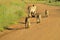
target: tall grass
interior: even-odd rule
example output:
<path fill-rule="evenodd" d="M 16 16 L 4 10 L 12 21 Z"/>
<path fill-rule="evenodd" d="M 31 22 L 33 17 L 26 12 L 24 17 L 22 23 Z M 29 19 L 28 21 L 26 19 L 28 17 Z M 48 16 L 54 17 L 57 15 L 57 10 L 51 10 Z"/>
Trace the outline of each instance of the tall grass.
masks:
<path fill-rule="evenodd" d="M 24 2 L 29 3 L 33 3 L 31 4 L 40 3 L 51 5 L 56 6 L 60 6 L 60 1 L 50 0 L 28 0 Z"/>
<path fill-rule="evenodd" d="M 60 2 L 56 1 L 58 2 L 53 2 L 49 3 L 47 2 L 48 3 L 44 3 L 49 5 L 56 6 L 60 6 Z"/>
<path fill-rule="evenodd" d="M 17 0 L 1 0 L 0 3 L 0 30 L 3 30 L 3 28 L 8 26 L 9 25 L 13 24 L 19 19 L 24 16 L 25 16 L 25 10 L 24 12 L 25 3 L 23 1 Z"/>
<path fill-rule="evenodd" d="M 38 0 L 29 0 L 24 2 L 29 3 L 35 4 L 38 3 L 46 3 L 46 1 Z"/>

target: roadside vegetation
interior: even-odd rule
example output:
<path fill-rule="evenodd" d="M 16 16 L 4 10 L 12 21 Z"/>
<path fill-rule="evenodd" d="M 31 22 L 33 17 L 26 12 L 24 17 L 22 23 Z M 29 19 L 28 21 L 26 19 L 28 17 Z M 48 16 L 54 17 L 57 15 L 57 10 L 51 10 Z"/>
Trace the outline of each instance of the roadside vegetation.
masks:
<path fill-rule="evenodd" d="M 60 0 L 27 0 L 24 2 L 29 3 L 33 3 L 33 4 L 37 3 L 41 3 L 50 5 L 55 6 L 60 6 Z"/>
<path fill-rule="evenodd" d="M 24 12 L 25 5 L 24 1 L 18 0 L 0 0 L 0 31 L 4 30 L 4 28 L 9 26 L 9 25 L 17 23 L 17 19 L 18 20 L 23 17 L 25 16 L 25 10 Z"/>

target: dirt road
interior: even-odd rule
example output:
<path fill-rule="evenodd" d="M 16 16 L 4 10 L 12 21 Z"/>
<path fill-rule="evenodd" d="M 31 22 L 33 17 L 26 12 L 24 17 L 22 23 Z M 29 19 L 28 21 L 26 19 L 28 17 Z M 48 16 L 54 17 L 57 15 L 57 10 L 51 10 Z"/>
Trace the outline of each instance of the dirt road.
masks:
<path fill-rule="evenodd" d="M 46 8 L 49 12 L 49 17 L 45 18 L 42 18 L 42 19 L 41 23 L 37 24 L 36 23 L 32 23 L 30 28 L 26 29 L 16 30 L 13 30 L 15 31 L 9 30 L 13 32 L 7 34 L 3 36 L 0 36 L 0 40 L 60 40 L 60 7 L 54 6 L 50 6 L 42 4 L 34 4 L 37 6 L 39 14 L 40 13 L 44 13 L 44 11 Z M 22 24 L 18 26 L 20 27 L 24 27 L 24 24 L 22 23 L 19 24 Z M 22 22 L 25 20 L 23 18 Z M 33 19 L 32 21 L 34 21 Z"/>

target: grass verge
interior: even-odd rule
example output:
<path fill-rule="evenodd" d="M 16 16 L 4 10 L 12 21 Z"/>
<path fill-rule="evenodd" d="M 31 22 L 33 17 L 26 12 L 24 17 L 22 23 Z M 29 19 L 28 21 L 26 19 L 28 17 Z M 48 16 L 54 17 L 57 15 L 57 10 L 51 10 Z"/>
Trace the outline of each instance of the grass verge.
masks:
<path fill-rule="evenodd" d="M 25 5 L 24 1 L 16 0 L 17 1 L 13 0 L 8 1 L 10 0 L 3 0 L 5 1 L 1 0 L 0 3 L 0 31 L 4 30 L 5 27 L 9 27 L 7 26 L 13 24 L 17 23 L 17 19 L 18 20 L 26 15 L 25 12 L 24 7 L 25 9 Z"/>

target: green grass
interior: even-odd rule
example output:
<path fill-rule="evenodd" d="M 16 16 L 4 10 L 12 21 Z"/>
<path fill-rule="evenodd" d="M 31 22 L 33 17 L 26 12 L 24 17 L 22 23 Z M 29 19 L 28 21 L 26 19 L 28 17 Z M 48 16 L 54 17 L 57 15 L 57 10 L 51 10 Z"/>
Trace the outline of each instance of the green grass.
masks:
<path fill-rule="evenodd" d="M 60 6 L 60 2 L 59 1 L 55 2 L 52 0 L 50 4 L 49 1 L 50 0 L 41 1 L 43 0 L 39 1 L 35 0 L 37 1 L 33 0 L 34 1 L 31 0 L 29 1 L 24 1 L 27 3 L 37 4 L 36 3 L 44 4 L 56 6 Z"/>
<path fill-rule="evenodd" d="M 26 3 L 30 3 L 34 4 L 39 3 L 46 3 L 46 1 L 25 1 Z"/>
<path fill-rule="evenodd" d="M 4 27 L 8 27 L 8 26 L 17 22 L 17 20 L 18 20 L 27 14 L 25 14 L 24 8 L 25 8 L 25 3 L 23 1 L 22 2 L 19 2 L 19 0 L 14 1 L 14 0 L 8 1 L 8 0 L 5 0 L 5 1 L 1 0 L 1 4 L 0 4 L 0 30 L 3 30 L 4 29 Z M 7 1 L 8 1 L 8 2 Z"/>
<path fill-rule="evenodd" d="M 46 4 L 54 6 L 60 6 L 60 2 L 54 2 L 50 3 L 46 3 Z"/>

